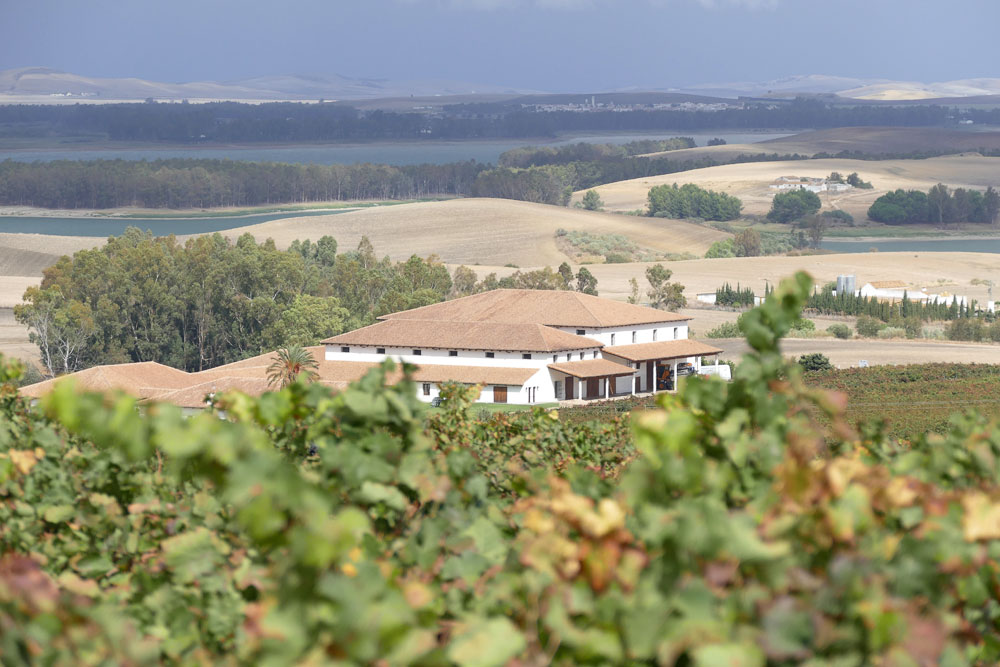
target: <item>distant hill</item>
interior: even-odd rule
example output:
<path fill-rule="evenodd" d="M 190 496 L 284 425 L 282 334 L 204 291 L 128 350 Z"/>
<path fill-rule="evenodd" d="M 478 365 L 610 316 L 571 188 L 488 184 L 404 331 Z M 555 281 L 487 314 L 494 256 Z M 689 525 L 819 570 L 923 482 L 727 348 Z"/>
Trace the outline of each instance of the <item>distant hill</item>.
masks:
<path fill-rule="evenodd" d="M 1000 95 L 1000 78 L 980 78 L 931 83 L 882 79 L 866 79 L 812 74 L 808 75 L 786 77 L 769 81 L 697 84 L 676 90 L 683 93 L 721 97 L 760 97 L 785 98 L 803 94 L 826 94 L 853 99 L 879 101 L 901 101 L 961 98 Z"/>
<path fill-rule="evenodd" d="M 400 81 L 352 78 L 337 75 L 309 76 L 298 75 L 264 76 L 225 82 L 207 81 L 184 83 L 166 83 L 134 78 L 107 78 L 89 77 L 42 67 L 0 70 L 0 103 L 48 103 L 64 101 L 135 101 L 148 99 L 205 101 L 210 100 L 254 101 L 300 100 L 360 100 L 393 97 L 428 96 L 448 96 L 478 94 L 529 94 L 535 91 L 444 80 Z"/>

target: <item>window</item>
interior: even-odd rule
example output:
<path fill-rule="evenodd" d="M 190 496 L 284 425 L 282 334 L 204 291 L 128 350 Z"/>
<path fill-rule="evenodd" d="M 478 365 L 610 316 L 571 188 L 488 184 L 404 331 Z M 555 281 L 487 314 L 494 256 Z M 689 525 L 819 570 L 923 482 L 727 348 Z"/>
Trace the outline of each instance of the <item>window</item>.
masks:
<path fill-rule="evenodd" d="M 674 340 L 678 339 L 678 335 L 679 329 L 676 327 L 674 327 L 673 332 L 673 338 Z"/>
<path fill-rule="evenodd" d="M 553 363 L 557 363 L 558 361 L 558 354 L 554 355 L 553 356 Z"/>
<path fill-rule="evenodd" d="M 554 382 L 554 392 L 557 399 L 564 399 L 563 386 L 563 382 L 558 380 Z"/>
<path fill-rule="evenodd" d="M 456 350 L 452 350 L 448 352 L 450 358 L 451 357 L 457 357 L 458 355 L 458 351 Z"/>
<path fill-rule="evenodd" d="M 350 352 L 350 348 L 346 346 L 342 346 L 341 348 L 341 352 L 344 353 L 348 353 Z"/>
<path fill-rule="evenodd" d="M 658 331 L 659 330 L 655 329 L 652 332 L 652 339 L 654 342 L 657 341 L 657 337 Z"/>
<path fill-rule="evenodd" d="M 598 358 L 598 351 L 595 350 L 593 353 L 593 358 L 596 359 Z"/>
<path fill-rule="evenodd" d="M 386 353 L 386 349 L 384 348 L 377 348 L 376 353 L 382 355 L 383 355 Z"/>
<path fill-rule="evenodd" d="M 637 332 L 633 331 L 631 335 L 631 341 L 634 345 L 637 341 Z"/>
<path fill-rule="evenodd" d="M 586 333 L 587 332 L 583 329 L 577 329 L 576 332 L 577 335 L 585 335 Z"/>
<path fill-rule="evenodd" d="M 415 356 L 421 356 L 422 352 L 420 349 L 413 349 L 411 353 Z"/>
<path fill-rule="evenodd" d="M 431 384 L 429 383 L 423 383 L 422 386 L 422 391 L 424 396 L 429 396 L 431 392 Z"/>
<path fill-rule="evenodd" d="M 616 339 L 616 335 L 615 333 L 611 333 L 610 338 L 610 345 L 614 346 L 615 344 Z"/>
<path fill-rule="evenodd" d="M 485 355 L 486 358 L 493 358 L 495 357 L 495 353 L 493 352 L 486 352 Z"/>
<path fill-rule="evenodd" d="M 530 353 L 523 353 L 522 355 L 522 359 L 529 360 L 533 357 L 532 356 Z"/>
<path fill-rule="evenodd" d="M 579 355 L 579 357 L 580 361 L 584 360 L 584 352 L 581 352 Z"/>

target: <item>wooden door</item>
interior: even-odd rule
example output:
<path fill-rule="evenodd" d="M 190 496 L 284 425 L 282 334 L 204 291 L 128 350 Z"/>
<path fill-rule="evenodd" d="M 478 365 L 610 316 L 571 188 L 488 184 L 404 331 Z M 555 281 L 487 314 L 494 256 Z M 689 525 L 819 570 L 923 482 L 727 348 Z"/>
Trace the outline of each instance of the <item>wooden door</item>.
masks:
<path fill-rule="evenodd" d="M 635 390 L 634 390 L 636 394 L 641 393 L 641 378 L 636 376 L 635 381 Z"/>
<path fill-rule="evenodd" d="M 565 399 L 570 400 L 574 399 L 574 390 L 576 383 L 575 377 L 568 376 L 565 381 Z"/>
<path fill-rule="evenodd" d="M 655 387 L 653 382 L 654 376 L 653 371 L 654 361 L 647 361 L 647 374 L 646 383 L 647 391 L 651 393 L 654 391 Z"/>
<path fill-rule="evenodd" d="M 595 398 L 599 397 L 600 389 L 600 383 L 599 378 L 587 378 L 587 398 Z"/>
<path fill-rule="evenodd" d="M 495 403 L 507 403 L 507 386 L 494 386 L 493 390 L 494 400 Z"/>

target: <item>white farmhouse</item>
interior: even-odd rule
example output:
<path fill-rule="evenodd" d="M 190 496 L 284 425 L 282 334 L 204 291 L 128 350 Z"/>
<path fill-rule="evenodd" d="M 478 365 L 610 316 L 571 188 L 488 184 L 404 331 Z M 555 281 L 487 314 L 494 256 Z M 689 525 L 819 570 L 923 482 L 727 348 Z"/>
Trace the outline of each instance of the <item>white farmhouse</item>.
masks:
<path fill-rule="evenodd" d="M 694 373 L 717 373 L 719 349 L 687 338 L 689 318 L 648 307 L 626 304 L 572 291 L 534 290 L 497 290 L 384 316 L 376 324 L 326 339 L 326 363 L 380 362 L 388 358 L 417 365 L 418 394 L 422 400 L 433 401 L 444 382 L 452 381 L 483 386 L 479 402 L 530 404 L 576 399 L 607 398 L 673 389 L 678 375 Z M 714 356 L 716 364 L 702 369 L 702 356 Z"/>

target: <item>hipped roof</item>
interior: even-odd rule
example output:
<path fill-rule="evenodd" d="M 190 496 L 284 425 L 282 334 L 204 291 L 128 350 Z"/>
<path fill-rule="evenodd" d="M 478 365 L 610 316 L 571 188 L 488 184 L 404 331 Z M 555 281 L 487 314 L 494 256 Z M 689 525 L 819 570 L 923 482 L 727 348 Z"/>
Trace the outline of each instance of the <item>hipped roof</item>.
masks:
<path fill-rule="evenodd" d="M 684 358 L 721 353 L 722 350 L 692 339 L 665 341 L 619 346 L 605 347 L 603 351 L 604 355 L 611 355 L 631 361 L 645 361 Z"/>
<path fill-rule="evenodd" d="M 500 289 L 383 316 L 381 320 L 431 320 L 461 322 L 526 323 L 563 327 L 601 328 L 685 321 L 690 318 L 657 309 L 614 301 L 573 291 L 553 290 Z"/>
<path fill-rule="evenodd" d="M 594 340 L 565 332 L 541 324 L 399 319 L 390 319 L 324 340 L 324 344 L 351 346 L 349 345 L 384 347 L 510 351 L 519 352 L 557 352 L 571 350 L 600 348 L 602 344 Z"/>
<path fill-rule="evenodd" d="M 68 375 L 47 380 L 21 388 L 21 395 L 28 398 L 38 398 L 51 392 L 57 383 L 71 377 L 76 383 L 78 391 L 95 392 L 121 391 L 140 398 L 146 397 L 187 386 L 190 382 L 190 374 L 180 370 L 154 362 L 140 362 L 134 363 L 97 366 Z"/>

